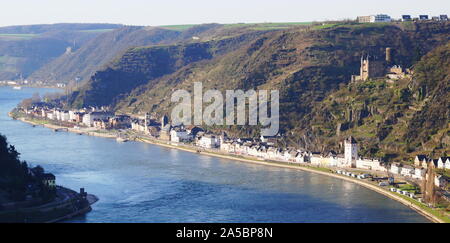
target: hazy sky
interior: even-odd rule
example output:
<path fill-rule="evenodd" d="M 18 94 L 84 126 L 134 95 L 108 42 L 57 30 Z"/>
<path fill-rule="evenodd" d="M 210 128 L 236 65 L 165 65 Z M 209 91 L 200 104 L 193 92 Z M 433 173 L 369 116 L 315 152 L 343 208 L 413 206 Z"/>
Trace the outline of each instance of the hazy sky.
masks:
<path fill-rule="evenodd" d="M 395 17 L 405 14 L 417 15 L 422 14 L 434 15 L 445 14 L 450 14 L 450 0 L 375 0 L 367 1 L 359 0 L 242 0 L 167 0 L 161 1 L 147 0 L 5 0 L 0 0 L 0 26 L 31 24 L 69 23 L 118 23 L 132 25 L 159 25 L 213 23 L 266 22 L 296 22 L 344 19 L 345 18 L 354 18 L 359 15 L 365 15 L 381 13 L 385 13 Z"/>

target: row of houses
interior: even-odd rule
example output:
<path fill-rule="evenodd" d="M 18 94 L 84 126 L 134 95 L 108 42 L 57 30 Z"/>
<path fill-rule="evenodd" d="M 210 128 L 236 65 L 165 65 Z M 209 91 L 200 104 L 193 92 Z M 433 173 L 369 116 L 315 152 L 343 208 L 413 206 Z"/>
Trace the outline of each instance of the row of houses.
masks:
<path fill-rule="evenodd" d="M 438 159 L 429 159 L 423 155 L 416 155 L 414 163 L 414 167 L 409 165 L 405 165 L 398 163 L 393 163 L 390 167 L 389 172 L 395 175 L 401 175 L 405 177 L 409 177 L 414 179 L 423 180 L 426 175 L 428 167 L 430 167 L 430 163 L 433 163 L 433 168 L 444 169 L 450 169 L 450 157 L 441 157 Z M 435 185 L 439 187 L 445 186 L 448 182 L 448 178 L 442 175 L 435 175 Z"/>
<path fill-rule="evenodd" d="M 450 157 L 440 157 L 437 159 L 433 159 L 429 158 L 425 155 L 417 155 L 414 160 L 414 165 L 419 168 L 421 167 L 426 169 L 431 161 L 432 163 L 433 161 L 435 168 L 441 169 L 445 169 L 450 170 Z"/>
<path fill-rule="evenodd" d="M 427 169 L 427 165 L 432 161 L 436 168 L 445 169 L 450 169 L 450 157 L 442 157 L 432 160 L 422 155 L 416 156 L 414 164 L 416 167 L 394 163 L 389 167 L 384 163 L 377 159 L 372 159 L 360 158 L 358 155 L 358 144 L 354 138 L 350 136 L 344 142 L 344 155 L 331 152 L 325 154 L 306 151 L 290 148 L 283 149 L 276 146 L 277 137 L 262 137 L 258 139 L 234 138 L 229 138 L 224 134 L 220 135 L 208 134 L 203 131 L 203 129 L 197 126 L 179 126 L 173 127 L 169 122 L 167 116 L 162 116 L 160 124 L 147 113 L 144 118 L 134 118 L 124 115 L 116 115 L 103 109 L 88 108 L 74 111 L 58 109 L 47 104 L 39 104 L 34 107 L 25 111 L 28 114 L 39 116 L 52 120 L 75 123 L 89 127 L 94 127 L 100 129 L 122 128 L 127 129 L 129 128 L 143 133 L 148 134 L 173 143 L 192 143 L 200 148 L 211 149 L 216 149 L 226 153 L 250 156 L 267 160 L 297 163 L 321 167 L 340 168 L 354 168 L 374 171 L 389 172 L 396 175 L 400 175 L 420 180 L 424 179 Z M 437 185 L 442 184 L 445 178 L 441 178 Z"/>
<path fill-rule="evenodd" d="M 227 153 L 252 156 L 268 160 L 284 161 L 286 162 L 310 164 L 310 165 L 324 167 L 340 167 L 357 168 L 378 171 L 387 171 L 386 166 L 379 159 L 366 159 L 357 157 L 357 146 L 352 147 L 348 150 L 345 151 L 344 155 L 338 155 L 333 152 L 326 154 L 305 151 L 293 149 L 282 149 L 263 142 L 256 142 L 247 140 L 235 139 L 223 141 L 220 145 L 220 150 Z M 353 141 L 356 146 L 356 142 L 352 137 L 346 140 Z"/>
<path fill-rule="evenodd" d="M 386 14 L 376 14 L 378 15 L 358 16 L 357 18 L 357 22 L 362 23 L 373 23 L 388 22 L 397 21 L 401 22 L 416 21 L 448 21 L 448 16 L 444 14 L 443 14 L 439 16 L 432 16 L 430 19 L 429 15 L 420 15 L 417 17 L 413 17 L 410 15 L 402 15 L 400 19 L 395 19 L 390 16 Z"/>
<path fill-rule="evenodd" d="M 122 129 L 129 128 L 131 124 L 131 117 L 124 115 L 117 115 L 104 109 L 87 108 L 78 110 L 65 110 L 54 107 L 48 104 L 43 103 L 41 104 L 36 104 L 32 107 L 24 110 L 26 114 L 51 120 L 63 122 L 73 123 L 78 125 L 82 125 L 88 127 L 92 127 L 100 129 L 113 129 L 111 128 Z"/>
<path fill-rule="evenodd" d="M 427 170 L 425 168 L 421 168 L 417 167 L 417 168 L 407 165 L 403 165 L 399 163 L 394 163 L 392 164 L 391 165 L 389 171 L 390 172 L 395 175 L 401 175 L 405 177 L 409 177 L 420 180 L 423 180 L 425 176 Z"/>

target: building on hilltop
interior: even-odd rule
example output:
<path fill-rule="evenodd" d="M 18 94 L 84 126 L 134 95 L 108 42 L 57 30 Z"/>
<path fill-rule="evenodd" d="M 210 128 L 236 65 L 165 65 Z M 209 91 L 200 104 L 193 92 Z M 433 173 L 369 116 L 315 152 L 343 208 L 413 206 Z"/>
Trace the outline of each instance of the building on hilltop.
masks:
<path fill-rule="evenodd" d="M 357 22 L 362 23 L 370 23 L 387 22 L 391 22 L 392 20 L 390 16 L 385 14 L 379 14 L 375 15 L 363 16 L 358 16 L 357 18 Z"/>
<path fill-rule="evenodd" d="M 402 15 L 402 20 L 403 22 L 412 21 L 412 19 L 411 15 Z"/>
<path fill-rule="evenodd" d="M 385 52 L 385 57 L 383 61 L 382 58 L 369 57 L 369 55 L 361 56 L 360 67 L 360 74 L 351 76 L 351 83 L 359 82 L 363 82 L 374 78 L 378 78 L 387 77 L 389 81 L 394 82 L 394 80 L 402 79 L 411 77 L 412 73 L 409 69 L 405 69 L 400 66 L 395 64 L 395 58 L 393 55 L 393 51 L 391 47 L 386 47 Z"/>

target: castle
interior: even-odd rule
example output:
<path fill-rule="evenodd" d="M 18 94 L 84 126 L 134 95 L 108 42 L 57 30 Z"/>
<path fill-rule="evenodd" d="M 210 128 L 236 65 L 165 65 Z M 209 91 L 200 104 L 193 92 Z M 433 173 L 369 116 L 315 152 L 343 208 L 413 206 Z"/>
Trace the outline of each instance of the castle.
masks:
<path fill-rule="evenodd" d="M 362 81 L 366 81 L 371 78 L 380 77 L 384 76 L 386 72 L 385 71 L 385 62 L 381 61 L 374 60 L 370 60 L 370 57 L 367 55 L 366 57 L 362 56 L 361 59 L 360 71 L 360 75 L 352 75 L 352 82 Z"/>
<path fill-rule="evenodd" d="M 361 56 L 360 67 L 360 75 L 352 75 L 351 80 L 352 83 L 360 81 L 366 81 L 372 78 L 377 78 L 386 76 L 391 79 L 397 79 L 405 77 L 406 75 L 401 67 L 397 65 L 392 66 L 392 53 L 391 55 L 392 50 L 388 47 L 385 52 L 385 60 L 376 60 L 368 55 L 364 56 Z"/>

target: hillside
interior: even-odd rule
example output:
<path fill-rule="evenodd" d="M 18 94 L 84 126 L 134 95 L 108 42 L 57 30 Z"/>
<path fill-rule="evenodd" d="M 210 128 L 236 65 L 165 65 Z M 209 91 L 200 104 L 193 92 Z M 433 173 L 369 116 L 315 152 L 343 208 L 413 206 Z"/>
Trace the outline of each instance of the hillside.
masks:
<path fill-rule="evenodd" d="M 126 98 L 131 91 L 141 85 L 152 85 L 154 82 L 148 80 L 153 80 L 175 72 L 194 63 L 204 60 L 210 60 L 229 52 L 239 47 L 242 43 L 246 43 L 256 37 L 259 32 L 224 39 L 176 45 L 143 47 L 130 49 L 119 59 L 115 61 L 104 70 L 96 72 L 91 78 L 87 85 L 83 86 L 80 91 L 74 92 L 72 96 L 73 105 L 78 107 L 91 106 L 109 106 L 114 105 L 122 98 Z"/>
<path fill-rule="evenodd" d="M 386 82 L 386 79 L 379 79 L 347 85 L 328 95 L 326 99 L 314 106 L 312 111 L 302 121 L 302 129 L 309 132 L 310 137 L 315 137 L 316 142 L 324 145 L 324 149 L 339 148 L 344 137 L 352 135 L 362 144 L 362 155 L 398 160 L 411 160 L 416 153 L 425 154 L 435 157 L 450 153 L 449 113 L 450 65 L 449 59 L 450 43 L 437 48 L 422 58 L 414 67 L 414 74 L 411 79 L 398 80 L 393 83 Z"/>
<path fill-rule="evenodd" d="M 203 81 L 204 90 L 214 88 L 221 90 L 230 89 L 280 89 L 281 134 L 285 135 L 283 143 L 287 146 L 295 146 L 317 151 L 342 150 L 340 142 L 345 135 L 352 134 L 361 140 L 364 155 L 379 156 L 392 160 L 401 158 L 407 152 L 425 152 L 432 148 L 443 153 L 448 149 L 448 143 L 443 144 L 427 143 L 435 138 L 433 132 L 438 131 L 444 141 L 448 141 L 448 134 L 439 130 L 445 128 L 445 115 L 448 123 L 448 111 L 432 97 L 439 96 L 446 97 L 448 84 L 439 71 L 431 72 L 429 61 L 424 55 L 448 42 L 450 23 L 408 23 L 404 24 L 336 24 L 324 26 L 297 26 L 269 31 L 255 31 L 250 36 L 248 28 L 233 37 L 222 36 L 220 42 L 231 46 L 222 48 L 219 41 L 211 40 L 196 44 L 184 43 L 162 47 L 135 48 L 128 51 L 120 58 L 95 74 L 81 90 L 73 93 L 70 100 L 72 106 L 95 105 L 109 105 L 122 112 L 135 114 L 149 112 L 159 114 L 170 113 L 170 96 L 174 90 L 183 88 L 191 91 L 194 81 Z M 374 61 L 384 61 L 387 46 L 393 50 L 391 63 L 407 68 L 414 66 L 417 71 L 412 81 L 402 80 L 391 87 L 381 78 L 353 85 L 348 85 L 352 74 L 358 74 L 361 55 L 369 54 Z M 216 131 L 224 129 L 233 134 L 258 136 L 258 127 L 215 127 Z M 426 85 L 427 93 L 423 92 L 423 82 L 431 75 L 436 78 L 435 83 Z M 411 99 L 417 90 L 422 90 L 422 100 Z M 418 137 L 424 140 L 419 144 L 429 144 L 431 148 L 418 144 Z M 423 115 L 429 116 L 428 121 L 437 120 L 436 122 L 424 122 Z M 439 112 L 433 112 L 431 108 L 439 106 Z M 438 66 L 436 70 L 445 70 L 445 66 Z"/>
<path fill-rule="evenodd" d="M 176 28 L 164 27 L 148 27 L 128 26 L 109 32 L 103 34 L 85 44 L 78 50 L 72 53 L 62 55 L 53 61 L 42 67 L 31 75 L 30 79 L 36 81 L 44 80 L 51 82 L 73 83 L 77 80 L 77 85 L 86 81 L 98 70 L 103 68 L 118 56 L 123 55 L 127 49 L 135 47 L 154 45 L 165 45 L 179 43 L 185 43 L 194 42 L 193 37 L 203 40 L 209 39 L 218 34 L 216 29 L 221 27 L 221 25 L 215 24 L 205 24 L 191 27 L 186 29 L 180 30 Z"/>
<path fill-rule="evenodd" d="M 69 46 L 73 52 L 86 42 L 103 32 L 117 28 L 121 25 L 103 24 L 55 24 L 53 25 L 38 25 L 20 26 L 0 27 L 0 80 L 15 80 L 23 78 L 26 79 L 32 73 L 40 68 L 47 63 L 65 53 Z"/>

